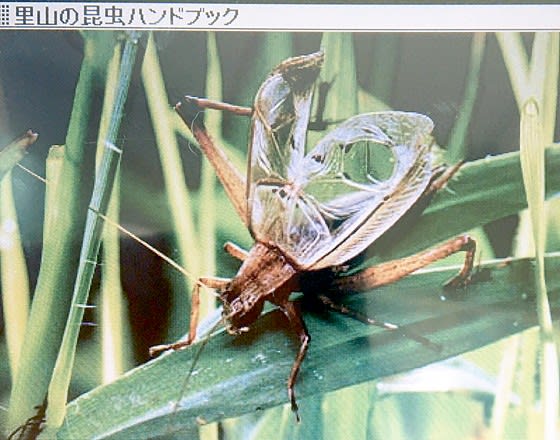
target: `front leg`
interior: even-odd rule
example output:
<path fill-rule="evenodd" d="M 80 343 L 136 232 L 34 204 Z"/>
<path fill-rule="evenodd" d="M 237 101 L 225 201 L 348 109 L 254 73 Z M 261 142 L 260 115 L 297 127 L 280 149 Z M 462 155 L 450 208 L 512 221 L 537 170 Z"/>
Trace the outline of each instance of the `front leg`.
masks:
<path fill-rule="evenodd" d="M 244 261 L 246 260 L 249 254 L 248 252 L 237 245 L 229 241 L 224 244 L 224 249 L 228 254 L 237 259 L 243 262 Z"/>
<path fill-rule="evenodd" d="M 300 347 L 287 382 L 288 395 L 291 403 L 291 410 L 295 413 L 298 423 L 300 419 L 298 412 L 298 408 L 294 388 L 301 365 L 307 352 L 310 340 L 310 336 L 308 332 L 300 312 L 295 306 L 293 302 L 286 301 L 286 303 L 280 306 L 280 308 L 287 317 L 298 336 L 300 343 Z"/>
<path fill-rule="evenodd" d="M 175 107 L 175 109 L 192 133 L 204 154 L 210 162 L 223 186 L 229 199 L 245 225 L 249 223 L 246 204 L 246 180 L 231 162 L 223 150 L 218 147 L 207 132 L 202 122 L 188 111 L 182 103 L 178 103 Z"/>
<path fill-rule="evenodd" d="M 154 356 L 163 351 L 170 350 L 179 350 L 191 345 L 194 341 L 196 337 L 196 333 L 199 319 L 200 301 L 200 287 L 205 286 L 213 289 L 222 290 L 230 281 L 229 279 L 219 278 L 202 277 L 197 280 L 194 286 L 191 297 L 191 309 L 190 316 L 189 333 L 187 338 L 170 344 L 165 344 L 153 346 L 149 349 L 150 356 Z"/>

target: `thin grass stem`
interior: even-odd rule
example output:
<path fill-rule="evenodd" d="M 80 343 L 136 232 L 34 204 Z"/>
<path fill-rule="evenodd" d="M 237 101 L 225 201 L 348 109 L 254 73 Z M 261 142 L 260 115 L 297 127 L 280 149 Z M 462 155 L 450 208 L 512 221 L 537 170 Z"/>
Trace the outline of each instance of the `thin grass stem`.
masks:
<path fill-rule="evenodd" d="M 137 45 L 139 36 L 138 32 L 130 32 L 126 40 L 121 61 L 116 95 L 100 164 L 97 171 L 88 213 L 76 279 L 73 292 L 72 303 L 62 341 L 59 355 L 56 362 L 48 392 L 48 402 L 47 417 L 49 429 L 55 429 L 62 425 L 65 414 L 65 407 L 74 361 L 79 332 L 85 309 L 78 304 L 86 304 L 96 264 L 91 263 L 97 261 L 101 240 L 103 225 L 103 221 L 97 213 L 105 213 L 107 210 L 121 155 L 120 151 L 115 145 L 123 114 L 131 77 L 136 58 Z"/>

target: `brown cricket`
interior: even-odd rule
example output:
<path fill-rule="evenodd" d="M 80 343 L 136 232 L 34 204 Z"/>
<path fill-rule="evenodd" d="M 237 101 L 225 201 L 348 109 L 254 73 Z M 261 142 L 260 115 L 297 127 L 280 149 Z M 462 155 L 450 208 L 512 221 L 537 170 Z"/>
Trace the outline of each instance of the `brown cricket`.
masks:
<path fill-rule="evenodd" d="M 345 263 L 369 247 L 419 201 L 443 187 L 460 166 L 444 169 L 434 165 L 431 150 L 432 120 L 426 116 L 416 113 L 393 111 L 362 114 L 350 118 L 328 133 L 316 146 L 306 152 L 306 136 L 310 118 L 313 89 L 324 60 L 322 51 L 288 59 L 274 69 L 259 89 L 251 109 L 187 96 L 186 100 L 201 108 L 220 109 L 251 117 L 248 172 L 246 181 L 211 139 L 199 118 L 189 116 L 180 103 L 176 107 L 216 171 L 234 207 L 247 226 L 255 242 L 249 252 L 227 242 L 224 249 L 243 263 L 233 279 L 201 277 L 193 289 L 190 329 L 187 339 L 176 343 L 152 347 L 151 354 L 170 349 L 177 350 L 192 344 L 195 338 L 198 319 L 199 287 L 203 285 L 216 290 L 223 305 L 223 316 L 228 333 L 235 335 L 245 332 L 261 313 L 265 300 L 274 304 L 284 313 L 299 339 L 300 346 L 287 381 L 288 394 L 292 409 L 299 421 L 294 385 L 311 340 L 300 312 L 289 298 L 292 292 L 301 291 L 301 275 L 331 268 L 337 275 Z M 476 243 L 466 234 L 415 255 L 380 264 L 352 275 L 333 277 L 331 291 L 366 291 L 395 281 L 435 261 L 460 251 L 466 252 L 463 268 L 446 285 L 457 286 L 465 284 L 470 276 Z M 331 309 L 361 318 L 323 293 L 316 293 L 317 298 Z M 365 322 L 394 330 L 398 326 L 362 317 Z M 385 162 L 383 171 L 379 172 L 381 160 Z"/>

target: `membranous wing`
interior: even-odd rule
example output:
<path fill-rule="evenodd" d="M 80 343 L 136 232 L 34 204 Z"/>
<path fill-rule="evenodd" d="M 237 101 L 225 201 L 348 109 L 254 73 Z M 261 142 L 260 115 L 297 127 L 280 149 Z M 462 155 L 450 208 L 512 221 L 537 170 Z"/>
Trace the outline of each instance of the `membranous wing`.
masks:
<path fill-rule="evenodd" d="M 283 217 L 289 219 L 299 217 L 298 211 L 312 212 L 315 221 L 311 227 L 307 226 L 306 240 L 298 243 L 291 242 L 288 247 L 311 269 L 318 269 L 343 263 L 364 250 L 392 226 L 417 200 L 427 187 L 432 175 L 429 135 L 433 127 L 431 119 L 421 114 L 401 112 L 383 112 L 359 115 L 348 119 L 325 137 L 305 158 L 302 164 L 302 172 L 305 177 L 300 180 L 303 196 L 295 203 L 296 209 L 285 213 Z M 316 252 L 312 252 L 311 240 L 316 240 Z"/>
<path fill-rule="evenodd" d="M 258 181 L 262 184 L 283 181 L 298 170 L 304 157 L 307 126 L 309 121 L 313 86 L 323 62 L 323 52 L 319 52 L 289 59 L 278 66 L 261 86 L 255 98 L 249 147 L 250 155 L 248 182 Z M 254 187 L 249 184 L 247 189 L 249 218 L 253 207 L 250 201 Z"/>
<path fill-rule="evenodd" d="M 358 115 L 347 120 L 332 131 L 309 152 L 305 154 L 305 135 L 309 118 L 312 84 L 318 73 L 315 63 L 311 74 L 301 76 L 303 68 L 295 73 L 283 63 L 262 86 L 257 95 L 253 119 L 248 186 L 248 204 L 251 231 L 255 239 L 278 247 L 303 269 L 319 269 L 343 263 L 365 249 L 396 222 L 414 203 L 429 184 L 432 168 L 427 140 L 434 124 L 426 115 L 402 112 L 386 112 Z"/>

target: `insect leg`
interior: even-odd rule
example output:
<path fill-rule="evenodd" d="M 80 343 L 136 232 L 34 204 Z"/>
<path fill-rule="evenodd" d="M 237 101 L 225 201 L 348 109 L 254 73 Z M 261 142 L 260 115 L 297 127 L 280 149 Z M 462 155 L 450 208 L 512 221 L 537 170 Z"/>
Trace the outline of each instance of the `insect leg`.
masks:
<path fill-rule="evenodd" d="M 467 253 L 462 267 L 458 274 L 446 283 L 446 287 L 458 287 L 464 285 L 468 282 L 472 270 L 476 246 L 476 242 L 469 235 L 463 235 L 452 239 L 436 247 L 411 256 L 383 263 L 364 270 L 354 275 L 343 277 L 334 280 L 334 286 L 336 290 L 343 291 L 366 291 L 378 287 L 392 283 L 436 261 L 458 252 L 463 251 Z"/>
<path fill-rule="evenodd" d="M 291 410 L 295 413 L 297 421 L 300 421 L 294 388 L 299 371 L 306 354 L 310 340 L 310 336 L 300 313 L 295 307 L 293 302 L 287 302 L 281 306 L 281 309 L 287 317 L 299 337 L 300 343 L 300 347 L 287 382 L 288 394 L 291 404 Z"/>
<path fill-rule="evenodd" d="M 446 288 L 454 288 L 464 286 L 470 281 L 470 279 L 473 267 L 476 249 L 476 241 L 467 235 L 455 239 L 458 240 L 464 239 L 458 251 L 465 251 L 466 255 L 461 269 L 458 274 L 449 280 L 445 285 Z"/>
<path fill-rule="evenodd" d="M 149 349 L 150 356 L 153 356 L 163 351 L 170 350 L 179 350 L 188 346 L 194 342 L 199 319 L 200 301 L 200 286 L 203 285 L 210 288 L 217 289 L 222 289 L 230 281 L 222 278 L 209 278 L 203 277 L 198 279 L 194 286 L 191 297 L 191 308 L 189 330 L 188 338 L 169 344 L 165 344 L 153 346 Z"/>
<path fill-rule="evenodd" d="M 243 116 L 251 116 L 254 110 L 250 107 L 247 107 L 235 105 L 219 101 L 204 98 L 200 98 L 192 96 L 185 96 L 184 100 L 193 104 L 202 109 L 211 109 L 225 111 L 238 115 Z"/>
<path fill-rule="evenodd" d="M 342 304 L 334 302 L 329 296 L 320 294 L 316 296 L 325 306 L 334 311 L 351 317 L 365 324 L 372 325 L 393 331 L 397 330 L 408 338 L 416 341 L 437 351 L 441 350 L 440 346 L 432 342 L 428 339 L 424 337 L 404 330 L 396 324 L 377 320 L 376 319 L 349 308 Z"/>
<path fill-rule="evenodd" d="M 357 320 L 366 324 L 373 325 L 389 330 L 395 330 L 399 328 L 396 324 L 385 322 L 379 321 L 354 310 L 353 310 L 342 304 L 334 302 L 331 298 L 325 295 L 320 294 L 316 296 L 322 303 L 330 309 L 334 311 L 342 314 L 347 315 Z"/>
<path fill-rule="evenodd" d="M 459 162 L 453 166 L 444 169 L 441 173 L 437 173 L 436 176 L 430 183 L 424 194 L 429 196 L 438 191 L 442 189 L 454 175 L 458 172 L 460 168 L 463 164 L 463 162 Z"/>
<path fill-rule="evenodd" d="M 197 141 L 201 149 L 210 162 L 216 173 L 236 211 L 246 226 L 248 223 L 248 217 L 246 203 L 246 180 L 231 162 L 223 150 L 217 147 L 212 139 L 206 131 L 202 123 L 183 109 L 183 104 L 179 103 L 174 108 L 189 128 Z"/>
<path fill-rule="evenodd" d="M 224 250 L 229 254 L 235 258 L 241 261 L 245 261 L 245 260 L 248 256 L 248 252 L 232 242 L 227 241 L 224 245 Z"/>

